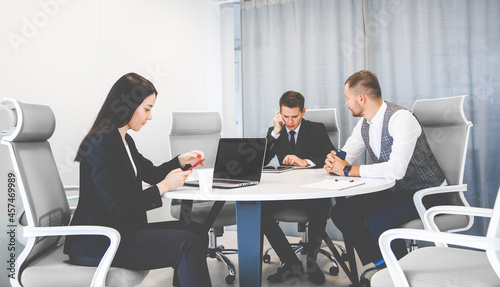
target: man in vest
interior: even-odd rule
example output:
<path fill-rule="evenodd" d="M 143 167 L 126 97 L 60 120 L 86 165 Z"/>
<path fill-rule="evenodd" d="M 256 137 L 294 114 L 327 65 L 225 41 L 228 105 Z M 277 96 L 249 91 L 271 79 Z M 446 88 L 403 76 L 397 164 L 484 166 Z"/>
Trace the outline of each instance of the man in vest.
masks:
<path fill-rule="evenodd" d="M 378 246 L 378 238 L 386 230 L 397 227 L 419 217 L 413 202 L 413 194 L 419 190 L 445 184 L 445 177 L 436 160 L 429 146 L 424 133 L 418 121 L 411 112 L 399 106 L 382 100 L 380 85 L 375 74 L 364 70 L 353 74 L 345 81 L 345 91 L 346 103 L 354 117 L 362 117 L 351 134 L 342 150 L 346 152 L 345 160 L 340 159 L 333 150 L 326 158 L 324 168 L 327 172 L 352 177 L 366 177 L 394 179 L 397 183 L 391 189 L 369 194 L 350 197 L 336 204 L 331 211 L 331 219 L 342 232 L 345 238 L 351 242 L 356 250 L 363 265 L 373 263 L 378 268 L 384 268 L 385 264 Z M 408 253 L 404 240 L 397 240 L 391 245 L 398 260 Z M 374 164 L 364 165 L 352 165 L 351 163 L 366 149 Z M 426 204 L 433 206 L 447 203 L 446 195 L 433 195 Z"/>

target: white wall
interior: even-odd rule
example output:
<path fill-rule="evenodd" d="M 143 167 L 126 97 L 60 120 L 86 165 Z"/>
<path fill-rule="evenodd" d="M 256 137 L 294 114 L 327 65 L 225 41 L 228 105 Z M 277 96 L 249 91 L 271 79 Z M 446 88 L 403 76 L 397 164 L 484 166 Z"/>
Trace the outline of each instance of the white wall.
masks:
<path fill-rule="evenodd" d="M 157 164 L 169 159 L 167 135 L 170 129 L 170 111 L 194 111 L 213 110 L 223 112 L 223 117 L 234 118 L 229 108 L 223 108 L 223 87 L 221 25 L 221 7 L 213 0 L 99 0 L 74 1 L 50 0 L 26 1 L 0 0 L 0 98 L 12 97 L 22 101 L 49 105 L 55 113 L 57 124 L 55 133 L 50 140 L 64 184 L 78 184 L 78 165 L 72 161 L 79 143 L 91 125 L 112 84 L 125 73 L 135 72 L 148 78 L 155 84 L 159 94 L 153 113 L 153 120 L 138 133 L 131 132 L 141 152 Z M 233 75 L 224 73 L 229 85 L 234 86 L 234 71 L 230 70 Z M 230 137 L 234 132 L 232 126 L 224 126 Z M 9 125 L 3 116 L 0 129 Z M 231 97 L 230 92 L 224 91 L 224 97 Z"/>
<path fill-rule="evenodd" d="M 73 161 L 78 145 L 91 126 L 103 101 L 114 82 L 125 73 L 135 72 L 149 78 L 155 85 L 159 93 L 153 112 L 153 119 L 139 133 L 131 132 L 142 154 L 158 164 L 170 159 L 167 135 L 170 129 L 170 111 L 220 111 L 225 122 L 223 136 L 234 136 L 236 128 L 234 121 L 234 93 L 230 92 L 234 84 L 234 69 L 222 69 L 223 56 L 233 62 L 234 52 L 223 51 L 222 47 L 233 47 L 233 38 L 226 35 L 231 29 L 222 27 L 221 23 L 232 26 L 232 15 L 221 16 L 221 7 L 213 0 L 36 0 L 0 0 L 0 99 L 11 97 L 22 101 L 49 105 L 55 113 L 57 123 L 55 132 L 50 141 L 64 185 L 78 185 L 78 165 Z M 7 173 L 12 169 L 6 149 L 0 145 L 0 200 L 2 204 L 0 216 L 0 258 L 6 259 L 0 266 L 7 265 L 7 246 L 9 239 L 5 229 L 7 225 L 6 200 Z M 12 116 L 5 106 L 0 105 L 0 130 L 12 127 Z M 164 209 L 152 217 L 162 218 L 168 216 Z M 7 284 L 7 276 L 1 276 L 0 285 Z M 20 210 L 21 204 L 19 197 L 15 206 Z M 21 252 L 22 246 L 18 245 L 16 252 Z M 6 275 L 5 266 L 0 273 Z"/>

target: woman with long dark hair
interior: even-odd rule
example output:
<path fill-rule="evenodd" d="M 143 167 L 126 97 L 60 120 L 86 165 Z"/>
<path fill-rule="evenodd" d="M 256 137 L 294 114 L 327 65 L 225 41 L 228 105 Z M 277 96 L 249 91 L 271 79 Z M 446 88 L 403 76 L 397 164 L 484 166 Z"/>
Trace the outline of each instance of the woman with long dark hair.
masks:
<path fill-rule="evenodd" d="M 176 269 L 181 286 L 211 286 L 206 260 L 208 236 L 201 226 L 193 222 L 187 225 L 178 221 L 151 223 L 147 222 L 146 211 L 162 206 L 161 195 L 183 185 L 186 178 L 191 172 L 181 170 L 185 166 L 204 158 L 202 151 L 193 151 L 179 155 L 159 166 L 155 166 L 138 152 L 131 136 L 126 133 L 130 129 L 138 132 L 152 117 L 151 112 L 156 100 L 157 91 L 150 81 L 134 73 L 129 73 L 120 78 L 111 89 L 90 131 L 85 137 L 80 145 L 76 159 L 80 164 L 80 198 L 70 225 L 95 225 L 113 227 L 121 233 L 121 241 L 112 266 L 136 270 L 147 270 L 168 267 L 172 267 Z M 65 251 L 74 265 L 97 266 L 109 245 L 109 240 L 103 236 L 70 236 L 66 238 Z M 152 186 L 143 190 L 142 185 L 143 180 Z"/>

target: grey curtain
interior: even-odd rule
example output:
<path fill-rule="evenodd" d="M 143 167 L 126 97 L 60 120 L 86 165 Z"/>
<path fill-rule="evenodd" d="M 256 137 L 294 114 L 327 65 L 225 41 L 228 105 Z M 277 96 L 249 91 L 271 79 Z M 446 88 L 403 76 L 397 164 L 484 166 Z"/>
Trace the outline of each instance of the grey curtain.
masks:
<path fill-rule="evenodd" d="M 464 181 L 469 187 L 467 197 L 472 206 L 492 207 L 500 182 L 498 174 L 500 170 L 498 136 L 500 130 L 499 97 L 500 84 L 500 1 L 431 0 L 413 1 L 391 0 L 249 0 L 241 3 L 242 15 L 243 120 L 245 136 L 264 136 L 268 127 L 272 125 L 272 116 L 278 109 L 278 100 L 282 93 L 288 90 L 297 90 L 306 97 L 306 108 L 321 108 L 334 107 L 338 110 L 341 133 L 341 143 L 344 143 L 358 119 L 353 118 L 345 105 L 343 84 L 349 75 L 361 69 L 371 70 L 378 75 L 384 99 L 411 109 L 415 100 L 469 94 L 466 103 L 466 115 L 473 123 L 469 145 Z M 485 221 L 478 220 L 476 225 L 469 233 L 479 234 L 485 231 Z"/>

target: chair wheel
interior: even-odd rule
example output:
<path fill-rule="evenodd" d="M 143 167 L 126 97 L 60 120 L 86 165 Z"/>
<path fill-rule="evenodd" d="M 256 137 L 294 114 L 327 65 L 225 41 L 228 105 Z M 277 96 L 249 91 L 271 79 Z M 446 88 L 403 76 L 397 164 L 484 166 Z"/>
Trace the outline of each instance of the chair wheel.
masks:
<path fill-rule="evenodd" d="M 263 256 L 263 262 L 266 263 L 270 263 L 270 255 L 267 254 Z"/>
<path fill-rule="evenodd" d="M 228 275 L 225 279 L 226 283 L 228 284 L 232 284 L 235 280 L 235 276 L 233 275 Z"/>
<path fill-rule="evenodd" d="M 365 278 L 362 278 L 360 281 L 360 287 L 369 287 L 371 286 L 370 283 L 369 279 Z"/>
<path fill-rule="evenodd" d="M 333 266 L 329 268 L 329 274 L 335 276 L 337 276 L 339 273 L 339 267 Z"/>

